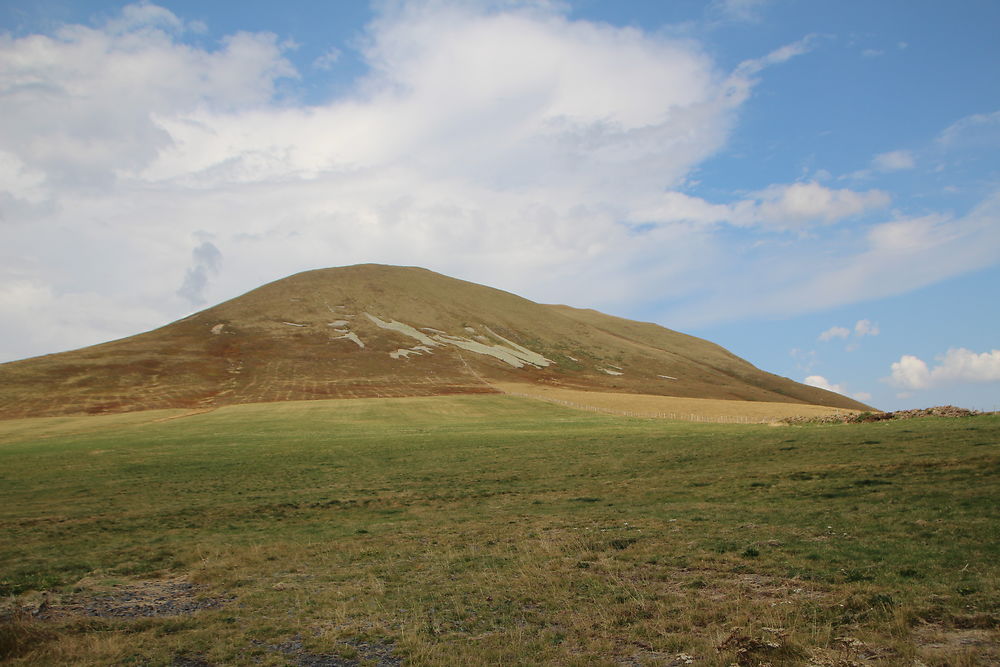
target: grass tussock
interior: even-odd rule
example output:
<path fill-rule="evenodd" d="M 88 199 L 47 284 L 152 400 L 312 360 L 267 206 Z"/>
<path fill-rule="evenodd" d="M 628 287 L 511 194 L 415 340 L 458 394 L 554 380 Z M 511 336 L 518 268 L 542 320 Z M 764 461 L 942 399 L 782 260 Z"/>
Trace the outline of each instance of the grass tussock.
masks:
<path fill-rule="evenodd" d="M 1000 660 L 1000 543 L 995 508 L 1000 500 L 1000 417 L 778 428 L 620 419 L 505 396 L 244 406 L 164 421 L 113 416 L 62 422 L 14 422 L 0 422 L 0 557 L 0 659 L 7 664 L 285 665 L 290 664 L 426 665 L 531 664 L 598 665 L 992 664 Z"/>
<path fill-rule="evenodd" d="M 52 629 L 34 619 L 27 613 L 21 610 L 8 610 L 8 612 L 0 616 L 0 660 L 4 661 L 23 657 L 31 653 L 34 648 L 52 641 L 57 638 L 57 633 Z"/>

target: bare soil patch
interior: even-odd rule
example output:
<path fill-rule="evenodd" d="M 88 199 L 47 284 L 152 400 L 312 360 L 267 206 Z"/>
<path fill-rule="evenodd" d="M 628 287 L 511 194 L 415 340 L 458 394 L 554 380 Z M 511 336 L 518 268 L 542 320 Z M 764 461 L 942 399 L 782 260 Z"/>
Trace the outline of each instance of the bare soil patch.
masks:
<path fill-rule="evenodd" d="M 372 642 L 357 640 L 352 640 L 341 643 L 339 653 L 311 653 L 305 648 L 301 637 L 296 636 L 288 641 L 275 645 L 266 645 L 271 652 L 284 654 L 291 664 L 300 667 L 358 667 L 362 665 L 378 667 L 394 667 L 403 664 L 400 658 L 393 655 L 393 644 L 384 642 Z"/>
<path fill-rule="evenodd" d="M 934 624 L 927 624 L 914 628 L 913 635 L 923 665 L 943 665 L 959 656 L 969 661 L 960 664 L 977 665 L 1000 665 L 1000 629 L 995 627 L 991 629 L 981 628 L 968 629 L 950 628 Z"/>
<path fill-rule="evenodd" d="M 47 592 L 39 593 L 20 604 L 21 610 L 38 619 L 46 620 L 69 616 L 83 616 L 105 618 L 132 618 L 189 615 L 201 610 L 217 608 L 234 599 L 209 596 L 206 589 L 183 576 L 162 579 L 143 580 L 106 586 L 92 586 L 86 580 L 76 586 L 85 590 L 63 595 Z"/>

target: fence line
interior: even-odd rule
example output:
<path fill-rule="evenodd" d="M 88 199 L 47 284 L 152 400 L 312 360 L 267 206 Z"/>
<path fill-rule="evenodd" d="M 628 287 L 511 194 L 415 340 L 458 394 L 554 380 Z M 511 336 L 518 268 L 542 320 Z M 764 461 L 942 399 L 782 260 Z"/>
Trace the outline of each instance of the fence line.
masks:
<path fill-rule="evenodd" d="M 776 418 L 723 415 L 715 416 L 701 415 L 690 413 L 658 412 L 641 412 L 615 409 L 575 403 L 566 400 L 534 395 L 505 391 L 505 395 L 534 399 L 562 405 L 568 407 L 601 413 L 640 418 L 660 418 L 695 422 L 737 424 L 765 424 L 773 422 Z"/>

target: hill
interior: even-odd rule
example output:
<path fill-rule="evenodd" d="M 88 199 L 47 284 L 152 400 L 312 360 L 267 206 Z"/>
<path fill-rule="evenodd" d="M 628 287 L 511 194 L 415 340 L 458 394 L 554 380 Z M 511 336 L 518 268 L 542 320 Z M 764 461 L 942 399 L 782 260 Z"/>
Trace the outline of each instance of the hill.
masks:
<path fill-rule="evenodd" d="M 368 264 L 303 272 L 277 281 L 153 331 L 104 344 L 0 365 L 0 418 L 172 408 L 207 409 L 229 404 L 334 398 L 395 397 L 498 392 L 494 383 L 521 383 L 596 391 L 683 397 L 809 404 L 851 409 L 868 408 L 848 398 L 765 372 L 713 343 L 654 325 L 564 306 L 538 304 L 512 294 L 421 269 Z"/>

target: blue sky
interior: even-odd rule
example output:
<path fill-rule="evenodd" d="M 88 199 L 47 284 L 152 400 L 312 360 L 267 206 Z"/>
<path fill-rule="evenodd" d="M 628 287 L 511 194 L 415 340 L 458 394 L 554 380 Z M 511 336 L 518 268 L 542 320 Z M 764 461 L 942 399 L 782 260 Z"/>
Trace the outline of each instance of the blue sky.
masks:
<path fill-rule="evenodd" d="M 144 331 L 298 270 L 366 262 L 418 265 L 544 302 L 560 302 L 660 324 L 713 340 L 768 371 L 842 392 L 886 410 L 941 404 L 1000 410 L 1000 42 L 1000 5 L 990 0 L 867 2 L 809 0 L 498 2 L 109 2 L 10 0 L 0 5 L 0 354 L 0 362 L 77 347 Z"/>

